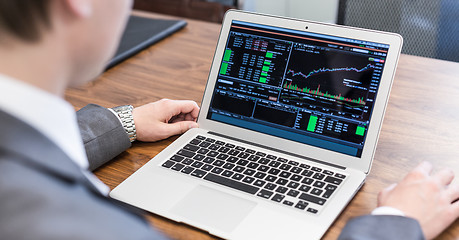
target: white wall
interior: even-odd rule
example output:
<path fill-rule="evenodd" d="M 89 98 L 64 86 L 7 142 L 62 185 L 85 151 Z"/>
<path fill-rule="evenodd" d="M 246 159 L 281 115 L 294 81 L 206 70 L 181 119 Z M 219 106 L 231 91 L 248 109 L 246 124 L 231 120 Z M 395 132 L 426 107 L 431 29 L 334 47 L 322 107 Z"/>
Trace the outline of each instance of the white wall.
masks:
<path fill-rule="evenodd" d="M 337 14 L 338 10 L 338 0 L 244 0 L 242 4 L 243 9 L 250 11 L 284 16 L 304 19 L 332 23 L 336 23 Z"/>

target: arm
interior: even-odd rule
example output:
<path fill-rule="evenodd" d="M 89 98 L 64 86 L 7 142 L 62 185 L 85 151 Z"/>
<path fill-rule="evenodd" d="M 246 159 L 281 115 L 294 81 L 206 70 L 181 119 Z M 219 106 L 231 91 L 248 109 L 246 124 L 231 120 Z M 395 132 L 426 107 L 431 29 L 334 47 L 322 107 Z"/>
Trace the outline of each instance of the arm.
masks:
<path fill-rule="evenodd" d="M 78 122 L 88 158 L 90 170 L 94 170 L 108 161 L 112 159 L 131 146 L 129 138 L 120 121 L 110 110 L 96 105 L 90 104 L 77 112 Z M 136 108 L 132 112 L 137 133 L 137 140 L 150 142 L 164 139 L 174 135 L 183 133 L 189 129 L 197 127 L 196 119 L 199 113 L 199 108 L 195 102 L 191 101 L 177 101 L 164 99 L 159 101 L 147 104 L 140 107 Z"/>
<path fill-rule="evenodd" d="M 459 217 L 459 186 L 451 183 L 454 177 L 453 171 L 445 169 L 431 176 L 432 165 L 426 162 L 419 165 L 403 179 L 400 183 L 392 185 L 379 193 L 378 198 L 378 207 L 391 207 L 399 210 L 403 212 L 405 216 L 374 215 L 359 217 L 350 221 L 345 227 L 342 232 L 339 239 L 356 239 L 433 239 L 438 235 Z"/>

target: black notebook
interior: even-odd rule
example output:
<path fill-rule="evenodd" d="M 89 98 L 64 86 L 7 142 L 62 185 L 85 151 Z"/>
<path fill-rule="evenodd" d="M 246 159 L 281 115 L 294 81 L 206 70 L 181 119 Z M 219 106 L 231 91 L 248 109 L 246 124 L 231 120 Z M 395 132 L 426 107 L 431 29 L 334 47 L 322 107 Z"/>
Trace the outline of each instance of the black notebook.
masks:
<path fill-rule="evenodd" d="M 118 49 L 113 59 L 108 64 L 106 69 L 108 69 L 123 61 L 144 49 L 174 33 L 187 25 L 186 21 L 182 20 L 174 20 L 154 19 L 135 16 L 131 15 L 124 32 Z"/>

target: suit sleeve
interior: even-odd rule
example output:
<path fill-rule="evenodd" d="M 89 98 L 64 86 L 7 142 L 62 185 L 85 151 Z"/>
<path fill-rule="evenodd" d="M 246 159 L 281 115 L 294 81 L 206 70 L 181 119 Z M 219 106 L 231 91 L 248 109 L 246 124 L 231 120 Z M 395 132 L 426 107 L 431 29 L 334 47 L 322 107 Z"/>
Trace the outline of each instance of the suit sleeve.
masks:
<path fill-rule="evenodd" d="M 118 118 L 109 110 L 98 105 L 90 104 L 81 109 L 77 113 L 77 119 L 83 141 L 89 162 L 89 170 L 93 170 L 97 168 L 115 157 L 130 147 L 131 145 L 129 138 Z"/>
<path fill-rule="evenodd" d="M 366 240 L 370 239 L 375 240 L 403 239 L 404 240 L 424 240 L 425 238 L 418 222 L 414 219 L 400 216 L 386 215 L 367 215 L 352 219 L 348 222 L 339 236 L 338 240 Z"/>

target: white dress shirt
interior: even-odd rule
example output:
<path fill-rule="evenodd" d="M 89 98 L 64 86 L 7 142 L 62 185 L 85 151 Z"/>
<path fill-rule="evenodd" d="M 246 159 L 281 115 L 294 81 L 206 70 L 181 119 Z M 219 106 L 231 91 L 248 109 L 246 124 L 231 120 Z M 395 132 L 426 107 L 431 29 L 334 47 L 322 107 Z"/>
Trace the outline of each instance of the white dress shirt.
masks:
<path fill-rule="evenodd" d="M 99 180 L 91 173 L 87 171 L 89 165 L 83 142 L 80 133 L 74 108 L 66 101 L 58 97 L 36 87 L 14 79 L 10 77 L 0 74 L 0 109 L 25 122 L 43 134 L 67 154 L 77 165 L 81 167 L 83 172 L 98 189 L 103 193 L 108 193 L 108 187 Z"/>

